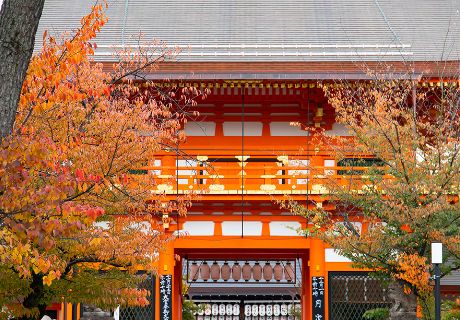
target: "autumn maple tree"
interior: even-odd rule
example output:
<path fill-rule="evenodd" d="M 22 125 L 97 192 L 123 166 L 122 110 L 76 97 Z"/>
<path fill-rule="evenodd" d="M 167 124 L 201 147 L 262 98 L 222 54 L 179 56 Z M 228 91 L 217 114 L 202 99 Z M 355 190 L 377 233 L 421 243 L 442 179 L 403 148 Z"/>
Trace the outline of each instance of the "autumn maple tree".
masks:
<path fill-rule="evenodd" d="M 399 79 L 393 75 L 373 73 L 373 80 L 352 83 L 345 81 L 322 84 L 328 100 L 335 110 L 337 122 L 343 124 L 350 130 L 351 137 L 332 137 L 317 130 L 314 136 L 319 148 L 331 152 L 342 168 L 327 173 L 324 185 L 335 208 L 332 212 L 319 207 L 307 208 L 294 202 L 288 204 L 294 212 L 306 216 L 313 226 L 304 232 L 321 238 L 340 253 L 353 261 L 355 266 L 375 270 L 383 278 L 390 281 L 390 295 L 396 300 L 390 311 L 391 319 L 414 319 L 417 300 L 423 306 L 432 289 L 430 254 L 430 243 L 441 241 L 444 245 L 443 276 L 460 267 L 460 210 L 458 202 L 460 175 L 460 92 L 457 79 L 442 79 L 437 83 L 422 82 L 409 76 Z M 311 167 L 312 174 L 325 175 L 323 169 Z M 357 227 L 356 222 L 362 222 L 362 229 Z"/>
<path fill-rule="evenodd" d="M 113 67 L 93 62 L 96 35 L 107 20 L 104 3 L 97 3 L 89 14 L 81 19 L 81 27 L 69 34 L 56 38 L 45 34 L 42 50 L 32 58 L 23 86 L 12 134 L 2 140 L 0 146 L 0 303 L 0 318 L 37 318 L 42 316 L 47 305 L 65 296 L 68 302 L 92 303 L 102 307 L 120 305 L 145 305 L 149 292 L 136 288 L 141 278 L 135 275 L 141 270 L 151 272 L 159 251 L 168 239 L 158 222 L 164 211 L 184 214 L 190 200 L 190 194 L 179 197 L 172 203 L 167 201 L 164 194 L 158 193 L 153 174 L 133 175 L 130 170 L 145 167 L 163 147 L 177 144 L 184 138 L 181 129 L 187 110 L 202 93 L 195 88 L 179 87 L 172 84 L 166 88 L 141 78 L 141 72 L 155 72 L 161 62 L 173 60 L 177 52 L 158 42 L 118 52 Z"/>

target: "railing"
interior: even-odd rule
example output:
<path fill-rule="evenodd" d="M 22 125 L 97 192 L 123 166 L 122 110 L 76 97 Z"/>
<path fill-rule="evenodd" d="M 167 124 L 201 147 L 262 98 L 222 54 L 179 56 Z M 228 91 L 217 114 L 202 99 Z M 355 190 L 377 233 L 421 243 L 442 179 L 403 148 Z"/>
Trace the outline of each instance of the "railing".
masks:
<path fill-rule="evenodd" d="M 336 185 L 347 185 L 352 179 L 354 183 L 362 181 L 366 178 L 364 174 L 369 167 L 347 166 L 330 166 L 310 165 L 310 160 L 291 160 L 282 162 L 270 159 L 259 158 L 253 159 L 230 158 L 218 158 L 218 161 L 204 161 L 190 160 L 180 162 L 176 165 L 165 165 L 158 164 L 144 167 L 136 171 L 139 177 L 143 174 L 153 178 L 154 184 L 154 191 L 168 194 L 193 192 L 204 192 L 210 194 L 271 194 L 328 194 L 327 186 Z M 378 168 L 383 175 L 382 167 Z"/>

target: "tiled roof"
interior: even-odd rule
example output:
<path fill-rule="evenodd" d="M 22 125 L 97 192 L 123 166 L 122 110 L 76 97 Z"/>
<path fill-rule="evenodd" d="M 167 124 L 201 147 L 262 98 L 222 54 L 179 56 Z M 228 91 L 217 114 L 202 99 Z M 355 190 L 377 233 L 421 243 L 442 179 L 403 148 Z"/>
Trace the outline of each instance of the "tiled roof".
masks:
<path fill-rule="evenodd" d="M 109 21 L 97 39 L 98 46 L 97 55 L 100 60 L 109 60 L 114 46 L 135 45 L 140 31 L 145 38 L 164 40 L 170 45 L 189 46 L 182 54 L 181 61 L 308 61 L 373 61 L 377 60 L 412 61 L 460 60 L 460 1 L 455 0 L 167 0 L 109 0 L 108 17 Z M 50 33 L 59 33 L 77 26 L 81 18 L 89 9 L 94 0 L 47 0 L 37 35 L 37 46 L 39 47 L 44 29 L 48 29 Z"/>

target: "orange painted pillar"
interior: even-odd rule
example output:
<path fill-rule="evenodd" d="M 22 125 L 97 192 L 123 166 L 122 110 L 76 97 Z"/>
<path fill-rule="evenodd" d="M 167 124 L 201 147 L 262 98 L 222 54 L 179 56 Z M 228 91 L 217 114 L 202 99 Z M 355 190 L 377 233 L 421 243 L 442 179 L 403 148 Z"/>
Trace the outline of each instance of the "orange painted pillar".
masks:
<path fill-rule="evenodd" d="M 165 275 L 172 275 L 172 319 L 176 320 L 177 319 L 177 299 L 175 299 L 175 294 L 177 294 L 175 287 L 175 282 L 177 281 L 181 282 L 181 276 L 177 279 L 174 273 L 175 265 L 175 261 L 173 241 L 167 243 L 163 249 L 159 254 L 158 267 L 158 277 Z M 156 312 L 155 319 L 160 320 L 160 302 L 159 285 L 160 279 L 157 279 L 156 296 L 155 302 L 156 304 Z"/>
<path fill-rule="evenodd" d="M 311 319 L 312 315 L 312 283 L 311 281 L 312 277 L 324 277 L 325 281 L 324 288 L 325 286 L 324 295 L 324 301 L 325 319 L 328 319 L 327 314 L 327 310 L 328 304 L 327 299 L 328 295 L 327 288 L 327 275 L 325 261 L 325 245 L 323 241 L 319 239 L 315 238 L 310 238 L 310 249 L 309 272 L 309 277 L 307 282 L 308 290 L 308 317 L 305 319 Z"/>

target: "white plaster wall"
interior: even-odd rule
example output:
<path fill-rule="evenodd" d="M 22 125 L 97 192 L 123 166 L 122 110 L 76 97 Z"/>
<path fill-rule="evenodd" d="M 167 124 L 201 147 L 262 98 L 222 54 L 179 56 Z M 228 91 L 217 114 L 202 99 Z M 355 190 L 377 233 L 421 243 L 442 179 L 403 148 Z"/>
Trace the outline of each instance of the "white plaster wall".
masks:
<path fill-rule="evenodd" d="M 242 123 L 240 122 L 224 122 L 223 125 L 224 136 L 241 136 L 242 132 Z M 263 124 L 260 122 L 245 122 L 244 127 L 244 135 L 247 136 L 262 136 L 262 130 Z"/>
<path fill-rule="evenodd" d="M 187 122 L 184 127 L 184 130 L 187 136 L 215 136 L 215 132 L 216 124 L 213 122 L 206 122 L 202 121 L 204 122 Z"/>
<path fill-rule="evenodd" d="M 301 227 L 301 223 L 294 221 L 273 221 L 269 223 L 270 235 L 273 236 L 297 236 L 299 235 L 296 230 Z"/>
<path fill-rule="evenodd" d="M 353 136 L 353 135 L 348 128 L 344 125 L 340 123 L 334 123 L 331 130 L 329 130 L 325 131 L 325 134 L 329 136 Z"/>
<path fill-rule="evenodd" d="M 351 262 L 351 260 L 339 254 L 335 249 L 331 248 L 326 248 L 325 251 L 325 262 Z"/>
<path fill-rule="evenodd" d="M 194 236 L 210 236 L 214 235 L 214 222 L 210 221 L 188 221 L 183 224 L 183 231 L 188 233 L 189 235 Z"/>
<path fill-rule="evenodd" d="M 302 131 L 300 127 L 291 125 L 290 122 L 271 122 L 270 125 L 270 135 L 273 136 L 309 136 L 308 131 L 303 130 Z"/>
<path fill-rule="evenodd" d="M 241 227 L 241 221 L 222 221 L 222 235 L 227 236 L 240 236 L 242 232 Z M 258 221 L 243 221 L 244 231 L 244 235 L 249 236 L 258 236 L 262 235 L 262 222 Z"/>

